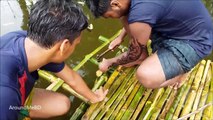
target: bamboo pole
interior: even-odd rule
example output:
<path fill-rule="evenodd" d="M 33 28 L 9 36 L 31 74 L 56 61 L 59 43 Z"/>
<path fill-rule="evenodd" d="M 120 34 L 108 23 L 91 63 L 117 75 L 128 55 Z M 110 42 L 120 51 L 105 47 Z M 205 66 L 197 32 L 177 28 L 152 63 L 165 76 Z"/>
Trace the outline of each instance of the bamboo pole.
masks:
<path fill-rule="evenodd" d="M 153 108 L 156 104 L 156 100 L 160 100 L 159 99 L 162 95 L 164 92 L 164 88 L 159 88 L 161 89 L 154 89 L 154 90 L 150 97 L 146 103 L 139 117 L 139 119 L 143 120 L 148 119 L 149 119 L 151 114 L 150 113 L 152 112 Z"/>
<path fill-rule="evenodd" d="M 208 104 L 212 102 L 213 102 L 213 61 L 211 64 L 211 69 L 212 67 L 211 71 L 212 69 L 211 76 L 212 77 L 211 80 L 210 87 L 209 88 L 208 97 L 206 101 L 206 104 Z M 212 120 L 213 118 L 213 105 L 209 106 L 205 109 L 203 113 L 202 120 Z"/>
<path fill-rule="evenodd" d="M 115 119 L 117 120 L 122 118 L 123 115 L 130 104 L 135 95 L 139 89 L 141 85 L 140 83 L 137 83 L 135 87 L 128 98 L 125 102 L 125 103 L 120 110 Z"/>
<path fill-rule="evenodd" d="M 87 103 L 81 103 L 81 105 L 77 108 L 75 112 L 70 119 L 71 120 L 75 120 L 80 118 L 89 106 Z M 92 91 L 95 91 L 96 90 L 106 82 L 108 78 L 106 74 L 105 74 L 101 76 L 97 83 L 93 86 Z"/>
<path fill-rule="evenodd" d="M 153 111 L 153 114 L 150 119 L 152 120 L 156 120 L 157 119 L 160 112 L 163 107 L 163 106 L 167 100 L 167 99 L 170 94 L 172 90 L 172 88 L 171 87 L 167 87 L 165 92 L 161 98 L 159 102 L 156 106 Z"/>
<path fill-rule="evenodd" d="M 205 105 L 202 107 L 186 115 L 182 116 L 183 117 L 176 119 L 179 120 L 184 120 L 190 117 L 191 116 L 201 112 L 202 111 L 209 106 L 213 105 L 213 101 L 212 103 L 210 103 L 206 105 Z M 211 120 L 210 118 L 209 120 Z M 195 118 L 195 120 L 196 120 L 196 119 Z"/>
<path fill-rule="evenodd" d="M 105 100 L 101 102 L 94 104 L 93 103 L 87 111 L 82 118 L 83 119 L 87 120 L 90 119 L 94 119 L 100 111 L 101 109 L 108 100 L 107 99 L 111 97 L 113 93 L 114 93 L 121 83 L 126 76 L 127 74 L 131 69 L 132 68 L 127 68 L 119 77 L 114 83 L 114 81 L 117 76 L 115 77 L 116 76 L 111 76 L 111 80 L 107 80 L 109 81 L 105 84 L 104 88 L 107 89 L 109 89 L 109 91 L 107 95 Z M 118 75 L 120 73 L 118 72 L 114 74 Z"/>
<path fill-rule="evenodd" d="M 55 92 L 56 91 L 59 89 L 64 82 L 63 80 L 59 79 L 58 79 L 55 81 L 46 88 L 46 90 L 50 90 Z"/>
<path fill-rule="evenodd" d="M 198 109 L 198 105 L 200 101 L 201 95 L 204 87 L 205 81 L 207 76 L 211 61 L 209 59 L 206 64 L 206 65 L 203 76 L 202 77 L 199 87 L 197 91 L 194 103 L 192 109 L 192 111 L 194 111 Z M 190 120 L 194 120 L 195 116 L 196 115 L 192 115 L 190 118 Z"/>
<path fill-rule="evenodd" d="M 120 103 L 119 104 L 115 109 L 109 119 L 112 120 L 114 120 L 117 115 L 122 107 L 125 103 L 130 94 L 133 90 L 137 84 L 137 81 L 132 84 L 132 85 L 125 94 L 122 98 Z M 108 117 L 107 114 L 106 117 Z M 140 85 L 139 82 L 138 84 Z M 110 114 L 109 112 L 108 114 Z"/>
<path fill-rule="evenodd" d="M 159 101 L 162 96 L 163 95 L 165 91 L 164 88 L 160 88 L 158 91 L 157 95 L 155 96 L 154 100 L 151 105 L 151 106 L 147 112 L 143 119 L 145 120 L 150 119 L 151 115 L 155 112 L 152 110 L 156 107 L 157 103 L 157 101 Z"/>
<path fill-rule="evenodd" d="M 172 104 L 174 101 L 177 94 L 177 89 L 173 89 L 173 90 L 170 96 L 169 97 L 167 102 L 160 116 L 160 119 L 165 119 L 166 115 L 167 114 L 169 110 L 172 105 Z"/>
<path fill-rule="evenodd" d="M 211 61 L 209 60 L 208 59 L 205 70 L 207 70 L 207 74 L 206 75 L 204 74 L 199 88 L 196 98 L 198 99 L 199 97 L 199 103 L 197 103 L 197 108 L 195 109 L 199 108 L 200 108 L 205 105 L 205 102 L 208 96 L 209 86 L 210 86 L 211 74 L 211 65 L 210 67 Z M 195 115 L 193 115 L 189 118 L 192 119 L 200 119 L 202 115 L 203 111 L 201 111 L 201 112 Z M 194 112 L 196 110 L 194 109 L 193 109 Z"/>
<path fill-rule="evenodd" d="M 152 91 L 152 89 L 146 89 L 145 93 L 143 97 L 135 111 L 131 119 L 132 120 L 136 120 L 140 112 L 144 106 L 144 105 L 149 97 Z"/>
<path fill-rule="evenodd" d="M 121 69 L 120 65 L 112 74 L 105 85 L 104 86 L 105 89 L 109 89 L 109 88 L 113 83 L 119 74 Z M 89 110 L 88 108 L 86 112 L 83 116 L 82 119 L 86 119 L 85 120 L 89 119 L 95 109 L 99 103 L 95 103 L 97 104 L 92 104 L 89 108 Z"/>
<path fill-rule="evenodd" d="M 87 103 L 89 101 L 81 95 L 74 91 L 70 86 L 65 83 L 63 83 L 62 86 L 62 88 L 69 92 L 83 101 Z M 40 76 L 45 79 L 49 81 L 49 82 L 53 82 L 58 80 L 58 79 L 62 80 L 59 78 L 57 78 L 52 75 L 49 73 L 45 71 L 41 70 L 38 71 L 39 76 Z"/>
<path fill-rule="evenodd" d="M 107 120 L 111 117 L 112 113 L 114 113 L 116 108 L 124 98 L 123 98 L 128 91 L 132 91 L 137 82 L 137 79 L 136 78 L 132 78 L 132 81 L 131 79 L 132 82 L 129 82 L 128 85 L 125 85 L 129 88 L 124 88 L 116 100 L 114 101 L 112 106 L 106 111 L 106 114 L 103 119 L 106 120 Z"/>
<path fill-rule="evenodd" d="M 140 87 L 134 98 L 129 106 L 122 117 L 122 119 L 126 119 L 126 120 L 130 119 L 134 112 L 137 107 L 137 106 L 141 99 L 143 95 L 143 93 L 145 90 L 146 89 L 142 86 L 140 86 Z"/>
<path fill-rule="evenodd" d="M 172 105 L 167 114 L 165 119 L 169 119 L 168 120 L 172 119 L 174 113 L 180 101 L 180 99 L 184 98 L 183 99 L 185 100 L 186 95 L 188 92 L 195 77 L 196 71 L 197 73 L 197 67 L 199 66 L 196 66 L 192 71 L 191 73 L 190 71 L 190 74 L 187 79 L 190 79 L 186 81 L 188 81 L 188 83 L 184 84 L 183 85 L 178 91 L 178 93 Z"/>
<path fill-rule="evenodd" d="M 72 69 L 75 71 L 76 71 L 82 67 L 86 62 L 96 54 L 102 49 L 106 46 L 120 34 L 121 30 L 119 31 L 113 36 L 104 43 L 97 48 L 89 54 L 85 56 L 85 57 L 77 66 Z M 104 38 L 103 36 L 100 36 L 99 39 L 106 39 L 108 38 Z"/>
<path fill-rule="evenodd" d="M 92 116 L 91 114 L 90 120 L 94 120 L 95 118 L 99 113 L 104 106 L 106 102 L 107 102 L 109 98 L 111 98 L 116 91 L 119 87 L 127 75 L 132 69 L 133 68 L 127 68 L 125 72 L 124 71 L 123 75 L 120 76 L 114 83 L 110 88 L 108 93 L 106 97 L 107 99 L 104 101 L 100 102 L 96 109 L 94 110 Z"/>
<path fill-rule="evenodd" d="M 190 76 L 189 83 L 185 86 L 187 87 L 183 88 L 183 92 L 180 92 L 180 93 L 177 97 L 176 101 L 173 103 L 177 103 L 175 104 L 173 104 L 172 108 L 171 108 L 169 113 L 168 114 L 166 118 L 168 118 L 177 119 L 179 115 L 184 104 L 186 98 L 190 90 L 192 84 L 194 80 L 197 76 L 198 72 L 202 70 L 199 69 L 203 69 L 200 67 L 203 66 L 199 64 L 192 72 Z"/>
<path fill-rule="evenodd" d="M 203 74 L 204 68 L 204 66 L 206 62 L 207 61 L 203 60 L 202 59 L 200 69 L 198 71 L 195 79 L 192 85 L 190 92 L 188 96 L 188 99 L 187 99 L 184 107 L 181 113 L 180 117 L 181 117 L 187 114 L 191 111 L 192 105 L 194 104 L 195 96 L 196 98 L 196 93 L 199 87 L 200 82 Z"/>
<path fill-rule="evenodd" d="M 105 114 L 110 108 L 111 106 L 116 100 L 117 98 L 117 100 L 122 98 L 121 96 L 119 99 L 119 97 L 122 93 L 123 95 L 126 91 L 134 81 L 134 79 L 131 79 L 133 74 L 135 73 L 135 69 L 134 71 L 130 71 L 132 72 L 128 74 L 128 76 L 124 79 L 122 83 L 116 91 L 110 98 L 106 103 L 105 105 L 95 119 L 96 120 L 101 120 L 102 118 Z M 118 102 L 121 100 L 117 101 Z M 122 92 L 123 90 L 123 93 Z"/>

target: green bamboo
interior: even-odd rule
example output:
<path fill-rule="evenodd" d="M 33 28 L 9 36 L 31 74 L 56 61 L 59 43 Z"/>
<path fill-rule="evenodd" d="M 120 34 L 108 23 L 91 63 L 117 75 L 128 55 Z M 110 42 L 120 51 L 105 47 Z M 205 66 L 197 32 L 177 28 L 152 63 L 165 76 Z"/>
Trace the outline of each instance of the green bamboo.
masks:
<path fill-rule="evenodd" d="M 143 119 L 145 120 L 150 119 L 151 115 L 155 112 L 152 110 L 156 107 L 157 103 L 157 101 L 159 101 L 162 96 L 163 95 L 165 90 L 163 89 L 165 88 L 160 88 L 156 96 L 155 97 L 154 101 L 152 102 L 151 106 L 147 112 Z"/>
<path fill-rule="evenodd" d="M 150 119 L 152 120 L 156 120 L 157 119 L 160 112 L 163 107 L 163 106 L 166 101 L 172 90 L 172 88 L 171 87 L 167 87 L 165 92 L 158 103 L 157 104 L 153 111 L 153 114 Z"/>
<path fill-rule="evenodd" d="M 135 79 L 132 78 L 132 75 L 136 72 L 134 71 L 130 71 L 132 72 L 128 74 L 128 75 L 123 81 L 119 87 L 109 100 L 107 101 L 105 105 L 101 110 L 100 112 L 95 119 L 96 120 L 101 120 L 102 118 L 109 109 L 111 106 L 116 100 L 117 99 L 119 99 L 119 95 L 123 94 L 122 93 L 122 90 L 123 92 L 124 90 L 123 95 L 126 91 L 134 81 Z"/>
<path fill-rule="evenodd" d="M 201 79 L 203 74 L 204 68 L 204 66 L 206 62 L 207 61 L 203 60 L 202 59 L 200 69 L 198 71 L 196 75 L 196 77 L 193 83 L 189 94 L 184 107 L 181 113 L 180 117 L 181 117 L 187 114 L 191 111 L 192 106 L 193 106 L 196 95 L 197 90 L 198 90 Z"/>
<path fill-rule="evenodd" d="M 132 92 L 138 81 L 137 81 L 133 84 L 132 85 L 125 94 L 122 98 L 120 103 L 119 104 L 113 112 L 109 119 L 112 120 L 114 120 L 117 115 L 122 107 L 125 103 L 131 92 Z M 107 114 L 110 114 L 110 110 L 109 113 Z M 140 83 L 137 84 L 140 85 Z"/>
<path fill-rule="evenodd" d="M 139 114 L 144 106 L 152 91 L 152 89 L 146 89 L 145 93 L 142 99 L 136 109 L 131 119 L 132 120 L 136 120 Z"/>
<path fill-rule="evenodd" d="M 174 101 L 177 94 L 177 89 L 173 89 L 173 90 L 170 96 L 169 97 L 167 102 L 160 116 L 161 119 L 165 119 L 166 115 L 167 114 L 169 110 L 172 105 L 172 104 Z"/>
<path fill-rule="evenodd" d="M 128 98 L 123 106 L 120 110 L 115 119 L 117 120 L 121 119 L 123 115 L 127 109 L 135 95 L 139 89 L 141 85 L 140 83 L 137 83 L 135 87 Z"/>
<path fill-rule="evenodd" d="M 59 79 L 58 79 L 55 81 L 46 88 L 46 90 L 50 90 L 55 92 L 56 91 L 59 89 L 64 82 L 63 80 Z"/>
<path fill-rule="evenodd" d="M 87 103 L 89 101 L 81 95 L 74 91 L 70 86 L 65 83 L 63 83 L 62 86 L 62 88 L 69 92 L 81 100 Z M 53 82 L 58 80 L 58 79 L 62 80 L 59 78 L 57 78 L 49 73 L 45 71 L 41 70 L 38 71 L 39 76 L 40 76 L 50 82 Z"/>
<path fill-rule="evenodd" d="M 81 104 L 75 111 L 71 117 L 70 120 L 79 120 L 82 116 L 89 106 L 89 104 L 83 103 L 81 103 Z"/>
<path fill-rule="evenodd" d="M 132 91 L 137 82 L 138 82 L 136 78 L 131 78 L 134 79 L 130 81 L 133 81 L 127 84 L 130 84 L 126 86 L 128 86 L 128 88 L 124 88 L 116 100 L 114 101 L 112 106 L 107 110 L 106 114 L 103 119 L 106 120 L 107 120 L 111 117 L 112 113 L 114 113 L 116 108 L 124 98 L 123 98 L 128 91 Z"/>
<path fill-rule="evenodd" d="M 211 83 L 212 76 L 211 71 L 212 73 L 211 68 L 212 70 L 211 66 L 208 71 L 208 74 L 207 74 L 205 86 L 202 93 L 201 98 L 199 103 L 198 108 L 200 108 L 205 105 L 206 99 L 207 99 L 210 86 L 210 81 Z M 195 115 L 195 118 L 196 120 L 201 119 L 203 111 L 199 112 L 199 113 Z"/>
<path fill-rule="evenodd" d="M 89 59 L 91 63 L 96 64 L 94 65 L 99 65 L 99 62 L 97 61 L 98 60 L 92 57 L 93 58 Z"/>
<path fill-rule="evenodd" d="M 168 113 L 168 117 L 166 118 L 171 118 L 172 116 L 172 119 L 177 119 L 181 111 L 184 104 L 184 103 L 189 91 L 190 91 L 191 86 L 199 71 L 202 71 L 200 70 L 202 65 L 198 65 L 192 72 L 189 79 L 189 82 L 186 86 L 184 90 L 183 88 L 183 92 L 179 92 L 181 93 L 177 96 L 177 103 L 175 100 L 175 102 L 173 102 L 177 104 L 173 104 L 175 106 L 171 106 L 173 107 L 169 110 L 172 110 Z"/>
<path fill-rule="evenodd" d="M 87 103 L 81 103 L 81 104 L 75 111 L 75 112 L 70 119 L 71 120 L 75 120 L 80 119 L 80 118 L 89 106 Z M 105 74 L 101 76 L 97 83 L 93 86 L 92 91 L 95 91 L 96 90 L 106 82 L 107 80 L 108 79 L 106 74 Z"/>
<path fill-rule="evenodd" d="M 121 67 L 118 67 L 112 74 L 105 85 L 104 86 L 105 89 L 109 89 L 109 88 L 113 83 L 119 74 L 121 69 Z M 97 104 L 92 104 L 87 110 L 85 114 L 83 115 L 82 119 L 87 119 L 85 120 L 89 119 L 93 112 L 95 110 L 99 103 L 95 103 Z"/>
<path fill-rule="evenodd" d="M 188 92 L 195 77 L 195 75 L 197 71 L 197 67 L 195 67 L 188 77 L 187 79 L 189 79 L 187 83 L 186 84 L 182 84 L 184 85 L 178 90 L 178 94 L 173 103 L 170 109 L 167 114 L 165 119 L 169 120 L 172 119 L 174 113 L 180 101 L 180 99 L 185 97 Z"/>
<path fill-rule="evenodd" d="M 111 83 L 109 83 L 114 81 L 111 81 L 107 82 L 105 86 L 103 87 L 106 89 L 110 88 L 109 89 L 109 91 L 107 95 L 105 100 L 101 102 L 95 104 L 91 107 L 89 108 L 88 112 L 89 114 L 86 113 L 83 117 L 83 119 L 88 119 L 88 118 L 93 120 L 97 115 L 100 111 L 101 109 L 108 100 L 108 98 L 110 98 L 120 85 L 125 77 L 126 77 L 127 73 L 128 73 L 132 70 L 134 69 L 131 68 L 127 68 L 123 73 L 123 74 L 119 76 L 119 77 L 113 84 Z M 113 85 L 111 86 L 110 86 L 111 84 Z"/>
<path fill-rule="evenodd" d="M 91 114 L 90 120 L 94 120 L 95 118 L 99 113 L 104 106 L 106 102 L 107 102 L 109 98 L 111 98 L 116 91 L 124 80 L 130 71 L 134 69 L 131 68 L 127 68 L 123 74 L 123 75 L 120 76 L 113 84 L 110 88 L 108 93 L 106 97 L 107 99 L 99 103 L 99 104 L 95 110 L 94 109 L 92 116 Z"/>
<path fill-rule="evenodd" d="M 86 62 L 96 54 L 102 49 L 106 46 L 120 34 L 121 30 L 119 31 L 113 36 L 104 43 L 97 48 L 89 54 L 85 56 L 85 57 L 78 65 L 73 68 L 74 71 L 76 71 L 82 67 Z M 99 39 L 103 39 L 101 38 L 107 39 L 102 36 L 100 36 Z"/>
<path fill-rule="evenodd" d="M 204 87 L 205 81 L 207 76 L 211 61 L 209 59 L 206 64 L 206 66 L 201 80 L 200 83 L 198 90 L 197 90 L 195 99 L 192 109 L 192 111 L 194 111 L 198 109 L 198 105 L 200 101 L 201 95 Z M 192 115 L 190 118 L 190 120 L 194 120 L 195 116 L 196 115 Z"/>
<path fill-rule="evenodd" d="M 137 106 L 141 99 L 143 95 L 143 93 L 145 90 L 146 89 L 142 86 L 140 86 L 140 87 L 134 98 L 129 106 L 125 112 L 122 118 L 122 120 L 126 120 L 130 119 L 134 112 L 137 107 Z"/>
<path fill-rule="evenodd" d="M 208 97 L 206 101 L 206 104 L 212 103 L 213 101 L 213 61 L 211 64 L 212 71 L 211 76 L 212 77 L 210 86 L 208 94 Z M 203 120 L 212 120 L 213 118 L 213 105 L 212 105 L 208 107 L 204 110 L 203 114 L 202 119 Z"/>
<path fill-rule="evenodd" d="M 161 89 L 155 89 L 146 103 L 143 110 L 142 111 L 139 117 L 139 119 L 144 119 L 145 120 L 149 119 L 152 113 L 152 111 L 156 104 L 157 100 L 159 100 L 159 99 L 162 95 L 164 92 L 164 88 L 159 88 Z"/>

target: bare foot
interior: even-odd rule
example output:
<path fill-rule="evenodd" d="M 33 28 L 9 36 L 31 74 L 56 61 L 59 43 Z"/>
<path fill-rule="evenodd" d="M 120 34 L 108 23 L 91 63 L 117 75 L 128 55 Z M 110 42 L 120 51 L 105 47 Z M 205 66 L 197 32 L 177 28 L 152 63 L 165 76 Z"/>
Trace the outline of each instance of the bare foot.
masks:
<path fill-rule="evenodd" d="M 183 84 L 186 83 L 188 79 L 187 78 L 189 74 L 190 73 L 186 73 L 184 74 L 180 77 L 179 78 L 174 84 L 170 85 L 173 89 L 177 89 L 181 87 L 182 87 Z"/>

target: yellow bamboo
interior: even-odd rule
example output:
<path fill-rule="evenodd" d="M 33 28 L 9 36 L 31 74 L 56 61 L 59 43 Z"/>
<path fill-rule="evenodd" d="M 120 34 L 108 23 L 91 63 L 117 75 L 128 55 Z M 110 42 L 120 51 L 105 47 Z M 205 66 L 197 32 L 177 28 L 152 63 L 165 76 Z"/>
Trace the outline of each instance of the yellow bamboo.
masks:
<path fill-rule="evenodd" d="M 108 79 L 106 84 L 104 86 L 105 89 L 109 89 L 110 85 L 111 86 L 118 76 L 120 72 L 121 68 L 120 65 L 112 74 L 109 79 Z M 85 120 L 89 119 L 93 112 L 95 110 L 99 103 L 94 103 L 96 104 L 93 104 L 88 108 L 86 112 L 83 116 L 82 119 L 86 119 Z"/>
<path fill-rule="evenodd" d="M 184 107 L 181 113 L 180 117 L 181 117 L 189 113 L 190 112 L 191 112 L 192 105 L 194 104 L 195 96 L 196 98 L 196 93 L 198 89 L 203 73 L 204 69 L 204 66 L 206 62 L 205 60 L 202 60 L 200 65 L 201 65 L 197 72 L 196 77 L 192 85 L 190 92 L 188 96 L 188 99 L 187 99 Z"/>
<path fill-rule="evenodd" d="M 206 64 L 206 65 L 201 81 L 199 87 L 197 91 L 196 97 L 193 105 L 192 111 L 195 111 L 198 107 L 198 105 L 200 101 L 200 99 L 204 86 L 207 75 L 210 65 L 211 61 L 209 59 Z M 190 120 L 194 120 L 195 116 L 196 115 L 192 115 L 190 118 Z"/>
<path fill-rule="evenodd" d="M 213 105 L 209 106 L 205 109 L 203 113 L 202 120 L 212 120 L 213 118 Z M 212 77 L 209 89 L 208 96 L 207 101 L 206 99 L 206 104 L 211 103 L 213 102 L 213 61 L 211 64 L 212 71 L 211 76 Z"/>

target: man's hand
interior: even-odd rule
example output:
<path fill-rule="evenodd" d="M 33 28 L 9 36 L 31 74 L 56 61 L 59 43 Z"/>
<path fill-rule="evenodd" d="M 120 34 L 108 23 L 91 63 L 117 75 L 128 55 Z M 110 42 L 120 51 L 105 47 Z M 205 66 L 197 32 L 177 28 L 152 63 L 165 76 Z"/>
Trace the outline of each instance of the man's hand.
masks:
<path fill-rule="evenodd" d="M 108 48 L 111 50 L 113 50 L 122 43 L 123 39 L 119 36 L 110 43 Z"/>
<path fill-rule="evenodd" d="M 103 89 L 103 87 L 100 87 L 99 89 L 94 92 L 96 96 L 97 97 L 89 101 L 92 103 L 96 103 L 104 100 L 108 92 L 108 89 L 106 90 Z"/>
<path fill-rule="evenodd" d="M 110 61 L 104 58 L 103 59 L 102 61 L 99 65 L 99 70 L 103 72 L 106 72 L 112 64 Z"/>

